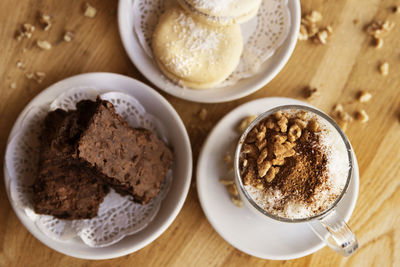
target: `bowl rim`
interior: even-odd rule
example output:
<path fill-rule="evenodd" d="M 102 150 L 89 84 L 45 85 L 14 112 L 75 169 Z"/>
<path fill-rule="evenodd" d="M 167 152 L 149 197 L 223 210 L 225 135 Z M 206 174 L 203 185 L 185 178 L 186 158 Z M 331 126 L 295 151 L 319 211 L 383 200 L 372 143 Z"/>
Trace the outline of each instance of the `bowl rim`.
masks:
<path fill-rule="evenodd" d="M 141 89 L 146 90 L 150 97 L 154 98 L 161 105 L 169 111 L 174 118 L 179 129 L 182 135 L 181 141 L 184 145 L 184 151 L 183 156 L 188 159 L 182 174 L 185 178 L 184 182 L 182 185 L 181 194 L 175 206 L 165 220 L 155 230 L 141 241 L 134 245 L 123 249 L 117 249 L 111 252 L 104 252 L 91 254 L 86 252 L 74 251 L 73 252 L 68 249 L 63 248 L 63 243 L 49 237 L 39 230 L 33 221 L 26 216 L 25 212 L 12 201 L 9 188 L 9 183 L 11 178 L 7 170 L 5 156 L 3 163 L 4 180 L 8 199 L 14 211 L 18 218 L 27 230 L 37 239 L 48 247 L 61 253 L 70 256 L 83 259 L 90 259 L 94 260 L 115 258 L 132 253 L 144 247 L 149 244 L 157 238 L 170 226 L 177 216 L 182 208 L 189 191 L 192 174 L 192 154 L 190 142 L 186 129 L 179 115 L 169 102 L 155 90 L 149 86 L 133 78 L 118 74 L 103 72 L 95 72 L 76 75 L 59 81 L 49 86 L 43 90 L 32 99 L 29 102 L 19 114 L 12 127 L 8 138 L 5 153 L 10 142 L 17 132 L 24 117 L 31 107 L 43 98 L 52 91 L 56 90 L 60 91 L 69 83 L 87 79 L 98 79 L 96 80 L 107 79 L 118 80 L 135 85 Z M 127 236 L 116 243 L 106 247 L 107 249 L 121 242 L 129 236 Z M 92 248 L 88 246 L 88 248 L 96 250 L 102 248 Z"/>
<path fill-rule="evenodd" d="M 277 51 L 269 60 L 279 55 L 278 63 L 275 63 L 263 73 L 259 73 L 249 78 L 243 79 L 233 86 L 238 86 L 242 89 L 230 94 L 222 94 L 218 96 L 207 94 L 206 90 L 187 89 L 177 90 L 172 90 L 163 86 L 163 80 L 155 78 L 154 68 L 150 61 L 152 61 L 147 55 L 140 44 L 137 36 L 133 28 L 126 25 L 131 26 L 130 19 L 130 13 L 132 9 L 127 7 L 133 0 L 119 0 L 118 9 L 118 24 L 119 32 L 123 46 L 131 61 L 144 76 L 149 81 L 159 89 L 164 91 L 169 94 L 179 98 L 195 102 L 208 103 L 217 103 L 230 101 L 242 98 L 255 92 L 270 82 L 275 77 L 276 77 L 286 64 L 292 54 L 297 43 L 300 26 L 301 14 L 300 0 L 288 0 L 287 3 L 291 16 L 288 36 L 277 50 Z"/>

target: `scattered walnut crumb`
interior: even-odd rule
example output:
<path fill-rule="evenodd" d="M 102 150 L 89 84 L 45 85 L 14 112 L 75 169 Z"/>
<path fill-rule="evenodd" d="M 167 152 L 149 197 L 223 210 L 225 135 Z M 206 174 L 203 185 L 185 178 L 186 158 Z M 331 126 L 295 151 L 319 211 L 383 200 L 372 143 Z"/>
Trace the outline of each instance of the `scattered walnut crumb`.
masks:
<path fill-rule="evenodd" d="M 21 70 L 25 69 L 25 67 L 22 61 L 20 60 L 18 60 L 16 64 L 16 65 L 18 69 L 23 69 Z"/>
<path fill-rule="evenodd" d="M 97 10 L 97 9 L 92 6 L 88 3 L 85 3 L 85 5 L 84 16 L 90 18 L 94 18 L 96 16 Z"/>
<path fill-rule="evenodd" d="M 242 120 L 239 125 L 237 129 L 239 133 L 243 133 L 246 129 L 251 123 L 255 119 L 258 117 L 255 115 L 251 115 L 247 117 Z"/>
<path fill-rule="evenodd" d="M 52 16 L 51 16 L 47 14 L 40 14 L 39 21 L 41 25 L 42 26 L 44 31 L 48 31 L 51 28 L 52 24 Z"/>
<path fill-rule="evenodd" d="M 26 38 L 30 39 L 31 38 L 34 31 L 35 31 L 35 27 L 32 25 L 28 23 L 24 23 L 23 25 L 22 23 L 21 29 L 16 31 L 15 37 L 17 41 L 21 41 L 22 39 Z"/>
<path fill-rule="evenodd" d="M 298 37 L 299 40 L 311 40 L 315 42 L 316 43 L 322 44 L 326 44 L 327 42 L 328 37 L 332 35 L 333 33 L 333 29 L 331 25 L 329 25 L 325 28 L 321 28 L 317 25 L 322 19 L 322 14 L 319 12 L 314 10 L 308 14 L 302 16 L 301 23 L 299 34 Z"/>
<path fill-rule="evenodd" d="M 302 24 L 301 24 L 299 33 L 298 38 L 301 41 L 308 40 L 308 31 L 306 26 Z"/>
<path fill-rule="evenodd" d="M 395 25 L 394 23 L 387 20 L 385 21 L 374 21 L 369 24 L 366 28 L 365 30 L 367 34 L 373 37 L 377 38 L 381 37 L 380 38 L 387 36 L 394 27 Z"/>
<path fill-rule="evenodd" d="M 335 119 L 339 126 L 343 131 L 346 131 L 347 127 L 349 122 L 352 122 L 353 119 L 351 115 L 344 111 L 344 109 L 342 105 L 341 104 L 337 104 L 333 107 L 332 111 L 332 115 L 334 119 Z"/>
<path fill-rule="evenodd" d="M 64 34 L 63 39 L 65 42 L 71 42 L 74 38 L 74 33 L 70 31 L 66 31 Z"/>
<path fill-rule="evenodd" d="M 308 22 L 312 23 L 316 23 L 322 20 L 322 14 L 320 12 L 313 10 L 313 11 L 305 16 L 305 18 Z"/>
<path fill-rule="evenodd" d="M 358 102 L 363 103 L 370 101 L 371 97 L 372 99 L 372 94 L 367 91 L 361 90 L 363 91 L 361 91 L 357 94 L 357 98 Z"/>
<path fill-rule="evenodd" d="M 369 120 L 369 116 L 367 115 L 366 111 L 362 109 L 363 110 L 359 110 L 355 112 L 355 116 L 356 120 L 361 121 L 359 122 L 365 123 Z"/>
<path fill-rule="evenodd" d="M 49 42 L 44 40 L 42 41 L 43 40 L 38 40 L 36 43 L 38 47 L 42 49 L 43 50 L 49 50 L 53 47 L 52 46 Z"/>
<path fill-rule="evenodd" d="M 383 38 L 379 37 L 375 38 L 377 37 L 374 37 L 374 44 L 375 48 L 379 49 L 382 48 L 384 43 Z"/>
<path fill-rule="evenodd" d="M 226 164 L 231 164 L 232 162 L 232 158 L 229 152 L 227 152 L 224 157 L 223 159 Z"/>
<path fill-rule="evenodd" d="M 222 185 L 224 185 L 228 192 L 231 200 L 236 206 L 241 207 L 243 206 L 242 202 L 239 197 L 239 193 L 237 189 L 236 185 L 233 180 L 234 179 L 221 179 L 219 180 Z"/>
<path fill-rule="evenodd" d="M 12 89 L 15 89 L 16 87 L 16 83 L 14 82 L 13 81 L 10 85 L 11 90 Z"/>
<path fill-rule="evenodd" d="M 32 73 L 29 73 L 25 74 L 26 78 L 30 80 L 33 80 L 40 84 L 44 79 L 46 75 L 44 72 L 36 72 Z"/>
<path fill-rule="evenodd" d="M 238 194 L 239 194 L 236 186 L 233 182 L 232 184 L 226 186 L 228 191 L 230 195 L 234 196 L 238 196 Z"/>
<path fill-rule="evenodd" d="M 311 97 L 315 96 L 319 95 L 319 93 L 318 89 L 314 87 L 307 86 L 303 88 L 303 94 L 304 98 L 308 99 L 309 98 L 313 98 Z"/>
<path fill-rule="evenodd" d="M 220 179 L 219 182 L 224 185 L 229 185 L 234 184 L 234 181 L 231 179 Z"/>
<path fill-rule="evenodd" d="M 202 121 L 206 120 L 207 116 L 207 112 L 208 113 L 206 109 L 205 108 L 201 108 L 199 112 L 198 111 L 198 115 L 201 121 L 202 119 Z"/>
<path fill-rule="evenodd" d="M 354 25 L 358 25 L 360 23 L 359 19 L 354 19 L 353 22 Z"/>
<path fill-rule="evenodd" d="M 387 62 L 383 62 L 385 63 L 381 63 L 379 66 L 379 70 L 381 74 L 381 75 L 386 76 L 389 74 L 389 63 Z"/>
<path fill-rule="evenodd" d="M 327 42 L 328 35 L 328 31 L 324 30 L 320 31 L 319 31 L 317 35 L 318 39 L 314 39 L 317 40 L 322 44 L 326 44 Z"/>
<path fill-rule="evenodd" d="M 240 208 L 243 207 L 243 203 L 239 198 L 235 197 L 231 197 L 231 201 L 238 207 Z"/>

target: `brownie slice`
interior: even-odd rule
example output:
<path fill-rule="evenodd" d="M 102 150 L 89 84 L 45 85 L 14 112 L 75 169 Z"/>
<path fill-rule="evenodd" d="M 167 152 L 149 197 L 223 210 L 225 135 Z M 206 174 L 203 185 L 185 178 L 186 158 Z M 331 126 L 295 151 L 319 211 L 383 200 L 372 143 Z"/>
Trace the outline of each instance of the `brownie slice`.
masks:
<path fill-rule="evenodd" d="M 87 162 L 93 167 L 107 177 L 106 182 L 121 193 L 126 193 L 132 195 L 135 201 L 143 204 L 147 203 L 158 194 L 161 184 L 165 178 L 167 171 L 171 168 L 173 156 L 171 151 L 155 134 L 148 130 L 144 129 L 133 129 L 116 113 L 113 105 L 109 102 L 97 99 L 97 108 L 89 123 L 87 128 L 82 134 L 78 143 L 77 150 L 79 157 Z"/>
<path fill-rule="evenodd" d="M 33 204 L 35 212 L 42 214 L 54 215 L 56 217 L 64 219 L 86 219 L 96 216 L 100 204 L 103 200 L 108 190 L 104 183 L 99 181 L 97 172 L 85 166 L 76 156 L 76 143 L 84 129 L 85 129 L 90 118 L 96 109 L 96 103 L 89 101 L 82 101 L 77 106 L 78 110 L 66 112 L 60 109 L 51 112 L 46 116 L 41 136 L 41 142 L 39 160 L 39 168 L 38 175 L 33 186 Z"/>
<path fill-rule="evenodd" d="M 41 170 L 33 188 L 35 194 L 33 200 L 35 213 L 52 215 L 61 219 L 88 219 L 97 216 L 99 206 L 107 192 L 106 186 L 98 181 L 96 174 L 90 168 L 83 168 L 78 164 L 72 164 L 68 161 L 65 165 L 59 164 L 53 164 L 45 165 Z"/>

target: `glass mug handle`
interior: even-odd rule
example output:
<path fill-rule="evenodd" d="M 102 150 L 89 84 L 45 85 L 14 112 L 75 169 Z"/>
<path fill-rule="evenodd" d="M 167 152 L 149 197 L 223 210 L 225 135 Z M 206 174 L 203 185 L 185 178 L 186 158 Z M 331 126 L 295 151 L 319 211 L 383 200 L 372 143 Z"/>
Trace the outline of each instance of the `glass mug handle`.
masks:
<path fill-rule="evenodd" d="M 346 223 L 334 209 L 328 213 L 328 214 L 321 218 L 316 221 L 317 224 L 313 223 L 314 224 L 309 223 L 309 225 L 314 232 L 331 248 L 340 254 L 347 256 L 351 255 L 357 250 L 358 246 L 358 242 L 354 234 L 350 229 Z M 324 227 L 322 229 L 321 225 Z"/>

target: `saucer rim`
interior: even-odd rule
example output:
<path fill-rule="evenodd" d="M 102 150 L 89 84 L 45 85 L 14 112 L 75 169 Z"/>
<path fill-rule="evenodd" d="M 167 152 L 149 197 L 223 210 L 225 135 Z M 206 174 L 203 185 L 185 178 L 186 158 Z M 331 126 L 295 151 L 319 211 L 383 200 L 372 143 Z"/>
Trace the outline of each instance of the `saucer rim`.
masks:
<path fill-rule="evenodd" d="M 218 224 L 210 214 L 203 199 L 207 195 L 201 191 L 201 183 L 198 182 L 201 176 L 201 171 L 200 166 L 204 164 L 203 161 L 207 160 L 204 154 L 207 145 L 215 133 L 216 129 L 218 128 L 237 111 L 246 107 L 244 106 L 251 106 L 258 102 L 271 101 L 267 109 L 269 109 L 279 105 L 288 104 L 297 104 L 309 106 L 319 110 L 318 108 L 307 103 L 296 99 L 283 97 L 267 97 L 265 98 L 256 99 L 245 103 L 233 109 L 229 112 L 216 124 L 208 135 L 200 151 L 196 169 L 196 181 L 198 198 L 204 213 L 207 219 L 216 232 L 228 243 L 237 249 L 247 254 L 258 258 L 270 260 L 288 260 L 300 258 L 316 252 L 326 246 L 326 245 L 321 239 L 318 244 L 309 248 L 294 253 L 290 253 L 283 255 L 279 255 L 279 256 L 266 253 L 261 253 L 249 250 L 231 240 L 228 234 L 224 233 L 219 227 Z M 359 192 L 359 169 L 357 159 L 353 148 L 352 147 L 353 159 L 354 157 L 353 181 L 354 185 L 350 186 L 350 184 L 348 189 L 353 191 L 352 193 L 351 202 L 344 217 L 344 221 L 348 222 L 355 208 Z M 271 104 L 272 101 L 283 102 L 276 104 Z M 256 213 L 252 215 L 256 218 Z M 245 204 L 242 208 L 246 208 Z"/>

